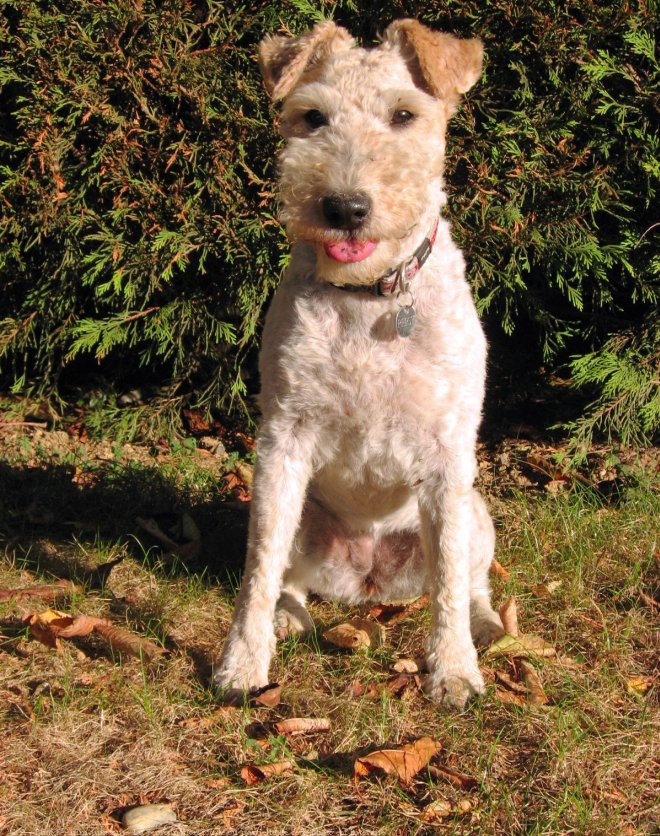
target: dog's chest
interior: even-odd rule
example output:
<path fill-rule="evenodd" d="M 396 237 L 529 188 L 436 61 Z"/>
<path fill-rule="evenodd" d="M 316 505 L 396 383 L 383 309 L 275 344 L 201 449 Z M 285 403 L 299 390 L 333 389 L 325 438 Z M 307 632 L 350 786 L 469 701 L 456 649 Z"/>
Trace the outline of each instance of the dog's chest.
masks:
<path fill-rule="evenodd" d="M 416 415 L 423 403 L 426 408 L 436 400 L 443 386 L 438 378 L 438 366 L 425 356 L 414 336 L 407 339 L 398 337 L 394 329 L 395 303 L 376 299 L 374 304 L 348 305 L 324 308 L 319 305 L 310 305 L 299 315 L 288 346 L 284 345 L 282 360 L 286 369 L 286 379 L 295 397 L 329 423 L 339 423 L 349 431 L 359 432 L 361 428 L 373 429 L 396 418 L 404 420 L 408 413 Z"/>

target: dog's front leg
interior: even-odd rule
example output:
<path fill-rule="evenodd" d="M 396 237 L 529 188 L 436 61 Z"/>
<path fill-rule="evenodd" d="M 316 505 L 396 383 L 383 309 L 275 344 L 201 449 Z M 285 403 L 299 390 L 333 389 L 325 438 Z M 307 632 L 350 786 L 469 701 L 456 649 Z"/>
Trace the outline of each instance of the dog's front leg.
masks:
<path fill-rule="evenodd" d="M 424 484 L 419 499 L 422 543 L 428 566 L 432 619 L 431 630 L 427 647 L 429 674 L 427 690 L 432 699 L 446 706 L 462 709 L 470 697 L 484 691 L 484 682 L 478 667 L 477 656 L 470 631 L 470 527 L 473 518 L 471 487 L 452 487 L 439 481 L 432 484 Z"/>
<path fill-rule="evenodd" d="M 269 665 L 275 648 L 274 615 L 284 573 L 288 565 L 292 545 L 301 518 L 306 490 L 311 475 L 314 439 L 298 425 L 284 430 L 281 425 L 261 433 L 258 443 L 250 519 L 246 565 L 240 591 L 237 597 L 233 619 L 218 668 L 213 677 L 215 686 L 244 691 L 267 685 Z"/>

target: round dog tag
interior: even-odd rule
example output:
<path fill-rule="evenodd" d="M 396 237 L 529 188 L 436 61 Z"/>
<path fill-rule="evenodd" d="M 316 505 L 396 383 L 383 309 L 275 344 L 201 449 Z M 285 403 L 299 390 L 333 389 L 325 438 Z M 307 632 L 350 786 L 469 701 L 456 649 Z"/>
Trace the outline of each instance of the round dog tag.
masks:
<path fill-rule="evenodd" d="M 411 334 L 415 324 L 416 317 L 416 313 L 413 305 L 409 305 L 400 308 L 396 314 L 395 325 L 397 333 L 400 337 L 407 337 Z"/>

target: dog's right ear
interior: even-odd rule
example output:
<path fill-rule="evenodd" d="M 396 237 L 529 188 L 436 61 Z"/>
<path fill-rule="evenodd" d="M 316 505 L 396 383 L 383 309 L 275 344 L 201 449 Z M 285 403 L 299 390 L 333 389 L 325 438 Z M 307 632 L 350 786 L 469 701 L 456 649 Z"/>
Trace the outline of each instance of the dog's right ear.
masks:
<path fill-rule="evenodd" d="M 270 97 L 275 100 L 284 98 L 296 85 L 304 74 L 320 66 L 331 53 L 353 47 L 353 39 L 347 30 L 338 26 L 332 21 L 325 21 L 315 25 L 312 30 L 299 37 L 266 36 L 259 45 L 259 62 L 266 89 Z"/>

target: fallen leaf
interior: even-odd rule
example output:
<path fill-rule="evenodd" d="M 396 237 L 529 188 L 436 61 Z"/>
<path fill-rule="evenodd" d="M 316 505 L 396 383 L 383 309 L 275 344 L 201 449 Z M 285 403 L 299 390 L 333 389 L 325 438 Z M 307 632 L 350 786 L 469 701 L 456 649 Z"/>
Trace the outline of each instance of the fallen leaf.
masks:
<path fill-rule="evenodd" d="M 354 764 L 354 778 L 357 782 L 361 777 L 368 776 L 378 771 L 396 775 L 403 784 L 409 784 L 414 776 L 426 766 L 434 755 L 440 751 L 441 744 L 428 737 L 424 737 L 397 749 L 388 749 L 378 750 L 364 756 L 357 758 Z"/>
<path fill-rule="evenodd" d="M 551 480 L 544 484 L 544 489 L 552 494 L 557 494 L 562 492 L 566 490 L 569 486 L 568 480 L 564 479 L 560 479 L 556 480 Z"/>
<path fill-rule="evenodd" d="M 70 625 L 73 621 L 73 617 L 56 610 L 49 609 L 39 613 L 29 613 L 23 618 L 23 622 L 28 624 L 31 635 L 46 646 L 51 647 L 59 651 L 62 647 L 58 637 L 60 630 Z"/>
<path fill-rule="evenodd" d="M 245 802 L 241 800 L 237 800 L 232 806 L 227 808 L 221 812 L 224 827 L 227 832 L 232 831 L 237 831 L 233 820 L 242 813 L 246 806 Z"/>
<path fill-rule="evenodd" d="M 170 805 L 164 804 L 148 804 L 133 808 L 125 812 L 122 818 L 122 825 L 128 832 L 134 836 L 138 836 L 163 825 L 172 823 L 177 820 L 176 814 Z"/>
<path fill-rule="evenodd" d="M 106 622 L 95 627 L 95 632 L 97 633 L 109 643 L 113 650 L 143 658 L 148 661 L 150 661 L 166 652 L 164 648 L 159 646 L 148 640 L 141 637 L 122 628 L 116 627 Z"/>
<path fill-rule="evenodd" d="M 252 465 L 240 459 L 236 463 L 235 470 L 240 479 L 248 486 L 246 487 L 251 488 L 253 483 L 253 479 L 254 469 Z"/>
<path fill-rule="evenodd" d="M 653 676 L 637 676 L 626 679 L 626 689 L 627 693 L 638 696 L 644 696 L 652 686 L 654 682 Z"/>
<path fill-rule="evenodd" d="M 385 685 L 385 690 L 391 697 L 402 698 L 412 696 L 421 689 L 421 681 L 419 675 L 413 674 L 400 673 L 389 678 Z"/>
<path fill-rule="evenodd" d="M 499 578 L 503 580 L 510 580 L 510 573 L 495 559 L 493 559 L 490 566 L 490 570 L 492 574 Z"/>
<path fill-rule="evenodd" d="M 426 661 L 422 659 L 417 660 L 413 659 L 401 658 L 396 661 L 392 666 L 392 670 L 398 673 L 420 673 L 426 668 Z"/>
<path fill-rule="evenodd" d="M 369 648 L 374 644 L 380 644 L 383 640 L 383 628 L 375 622 L 359 618 L 354 618 L 349 621 L 330 628 L 322 633 L 322 637 L 331 644 L 345 649 L 356 650 Z"/>
<path fill-rule="evenodd" d="M 430 600 L 429 596 L 425 594 L 410 602 L 403 604 L 378 604 L 370 607 L 369 612 L 379 623 L 386 624 L 391 626 L 404 620 L 416 612 L 425 608 L 429 605 Z"/>
<path fill-rule="evenodd" d="M 359 681 L 354 681 L 345 689 L 344 693 L 351 699 L 363 697 L 370 699 L 379 697 L 380 693 L 377 683 L 371 682 L 365 685 L 365 684 Z"/>
<path fill-rule="evenodd" d="M 480 785 L 476 778 L 452 769 L 445 765 L 429 765 L 429 772 L 432 776 L 446 781 L 464 790 L 474 790 Z"/>
<path fill-rule="evenodd" d="M 496 688 L 495 690 L 496 696 L 502 701 L 500 702 L 514 704 L 523 707 L 527 706 L 527 702 L 526 697 L 522 694 L 518 693 L 502 688 Z"/>
<path fill-rule="evenodd" d="M 452 805 L 446 799 L 437 799 L 423 808 L 419 817 L 423 822 L 431 824 L 448 817 L 452 815 L 453 811 Z"/>
<path fill-rule="evenodd" d="M 550 657 L 556 655 L 556 650 L 539 636 L 532 634 L 523 634 L 516 636 L 505 634 L 484 651 L 484 657 Z"/>
<path fill-rule="evenodd" d="M 503 671 L 495 671 L 495 679 L 509 690 L 522 695 L 526 694 L 527 690 L 524 684 L 516 681 Z"/>
<path fill-rule="evenodd" d="M 549 701 L 536 670 L 529 662 L 521 658 L 518 662 L 528 694 L 527 699 L 528 703 L 532 705 L 546 705 Z"/>
<path fill-rule="evenodd" d="M 290 736 L 305 734 L 310 734 L 328 731 L 331 726 L 330 720 L 325 718 L 291 718 L 280 721 L 277 721 L 271 724 L 272 728 L 279 734 Z"/>
<path fill-rule="evenodd" d="M 525 461 L 530 468 L 552 481 L 565 481 L 566 477 L 562 470 L 553 462 L 547 458 L 535 452 L 531 452 L 527 454 Z"/>
<path fill-rule="evenodd" d="M 535 585 L 532 590 L 538 597 L 547 597 L 555 592 L 562 585 L 562 581 L 557 580 L 547 582 Z"/>
<path fill-rule="evenodd" d="M 223 789 L 227 787 L 230 781 L 226 778 L 219 778 L 217 779 L 208 779 L 203 782 L 205 786 L 211 789 Z"/>
<path fill-rule="evenodd" d="M 252 707 L 260 707 L 258 706 L 273 708 L 280 703 L 282 686 L 276 682 L 265 686 L 249 695 L 248 700 L 248 705 Z"/>
<path fill-rule="evenodd" d="M 96 617 L 81 614 L 72 619 L 71 623 L 59 631 L 59 636 L 63 638 L 82 637 L 89 635 L 100 624 L 110 624 L 106 620 Z"/>
<path fill-rule="evenodd" d="M 518 635 L 517 607 L 515 598 L 512 594 L 503 605 L 499 608 L 499 613 L 505 633 L 514 636 Z"/>
<path fill-rule="evenodd" d="M 287 760 L 268 764 L 256 765 L 253 764 L 247 765 L 241 769 L 241 776 L 248 785 L 255 785 L 271 777 L 291 773 L 295 765 L 293 761 Z"/>
<path fill-rule="evenodd" d="M 165 652 L 165 649 L 127 630 L 115 626 L 105 619 L 82 614 L 75 617 L 55 610 L 49 610 L 38 614 L 28 614 L 25 620 L 34 636 L 40 641 L 59 650 L 61 645 L 59 639 L 87 636 L 93 631 L 106 640 L 114 650 L 151 660 Z"/>
<path fill-rule="evenodd" d="M 32 598 L 39 598 L 45 600 L 56 600 L 59 598 L 81 592 L 82 588 L 68 580 L 61 579 L 52 584 L 12 589 L 0 589 L 0 601 L 9 600 L 20 600 Z"/>

